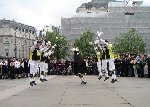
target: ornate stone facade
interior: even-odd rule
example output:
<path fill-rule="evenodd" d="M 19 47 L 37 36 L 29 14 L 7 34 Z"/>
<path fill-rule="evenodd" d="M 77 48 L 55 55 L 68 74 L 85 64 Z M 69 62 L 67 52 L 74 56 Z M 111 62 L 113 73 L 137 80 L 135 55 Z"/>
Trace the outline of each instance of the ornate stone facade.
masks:
<path fill-rule="evenodd" d="M 34 27 L 22 24 L 14 21 L 8 20 L 2 19 L 4 20 L 0 20 L 0 55 L 3 56 L 13 57 L 20 58 L 29 58 L 29 54 L 30 48 L 33 43 L 35 39 L 35 33 L 36 29 Z"/>

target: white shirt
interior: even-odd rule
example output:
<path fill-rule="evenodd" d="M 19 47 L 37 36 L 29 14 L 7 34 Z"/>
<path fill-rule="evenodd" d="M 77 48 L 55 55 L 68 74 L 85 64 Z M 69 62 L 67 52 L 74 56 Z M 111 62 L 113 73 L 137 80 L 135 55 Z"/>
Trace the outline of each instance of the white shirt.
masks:
<path fill-rule="evenodd" d="M 15 68 L 20 68 L 20 62 L 19 61 L 16 61 L 14 62 Z"/>

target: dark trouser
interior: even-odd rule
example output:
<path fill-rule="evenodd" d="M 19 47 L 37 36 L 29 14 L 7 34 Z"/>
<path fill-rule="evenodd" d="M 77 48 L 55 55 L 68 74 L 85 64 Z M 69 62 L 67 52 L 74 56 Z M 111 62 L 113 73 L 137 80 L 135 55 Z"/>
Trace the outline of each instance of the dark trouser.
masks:
<path fill-rule="evenodd" d="M 150 65 L 148 65 L 148 78 L 150 78 Z"/>
<path fill-rule="evenodd" d="M 11 79 L 15 79 L 15 72 L 14 67 L 10 67 L 10 77 Z"/>
<path fill-rule="evenodd" d="M 142 69 L 137 69 L 138 77 L 143 77 L 144 75 L 144 70 Z"/>

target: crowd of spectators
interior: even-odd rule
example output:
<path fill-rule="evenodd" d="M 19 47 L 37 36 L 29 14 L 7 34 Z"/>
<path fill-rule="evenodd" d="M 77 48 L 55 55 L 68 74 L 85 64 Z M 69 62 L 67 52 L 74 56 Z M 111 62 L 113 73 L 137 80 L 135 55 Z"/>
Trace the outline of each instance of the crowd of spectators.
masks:
<path fill-rule="evenodd" d="M 138 55 L 134 54 L 123 54 L 119 56 L 117 55 L 115 59 L 116 75 L 122 77 L 144 77 L 149 78 L 150 76 L 150 56 L 146 55 L 141 55 L 143 54 Z M 0 79 L 16 79 L 25 78 L 29 76 L 30 66 L 27 59 L 22 59 L 11 58 L 7 59 L 2 59 L 0 62 Z M 47 75 L 71 75 L 75 74 L 74 62 L 73 61 L 63 60 L 55 61 L 57 60 L 51 60 L 48 64 L 48 70 Z M 85 64 L 82 66 L 85 66 L 85 74 L 88 75 L 98 75 L 97 67 L 96 62 L 96 58 L 86 58 L 85 60 L 84 58 Z M 39 76 L 40 73 L 38 72 L 37 76 Z M 111 75 L 111 74 L 109 71 L 109 75 Z"/>

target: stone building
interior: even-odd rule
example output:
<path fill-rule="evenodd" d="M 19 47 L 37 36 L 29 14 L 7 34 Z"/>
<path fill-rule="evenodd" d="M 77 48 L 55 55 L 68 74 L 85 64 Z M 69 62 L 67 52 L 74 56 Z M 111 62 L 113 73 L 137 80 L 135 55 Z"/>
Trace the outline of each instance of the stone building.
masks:
<path fill-rule="evenodd" d="M 107 39 L 109 42 L 114 43 L 116 37 L 119 37 L 121 33 L 125 33 L 132 28 L 135 28 L 143 38 L 147 44 L 146 48 L 147 52 L 150 52 L 150 5 L 143 4 L 143 2 L 141 1 L 134 1 L 129 4 L 125 4 L 124 2 L 113 0 L 92 0 L 92 2 L 82 4 L 76 11 L 76 15 L 70 18 L 62 18 L 61 21 L 61 33 L 66 36 L 70 45 L 69 47 L 72 48 L 73 46 L 74 40 L 80 37 L 80 35 L 88 30 L 89 30 L 94 33 L 98 32 L 96 31 L 101 31 L 105 33 L 105 36 L 101 38 Z"/>
<path fill-rule="evenodd" d="M 4 20 L 0 20 L 0 56 L 4 56 L 20 58 L 29 58 L 29 53 L 31 45 L 32 46 L 35 39 L 35 33 L 36 29 L 34 27 L 22 24 L 14 21 L 8 20 L 2 19 Z"/>
<path fill-rule="evenodd" d="M 44 26 L 44 29 L 43 30 L 47 32 L 58 32 L 59 33 L 60 32 L 60 28 L 53 25 L 47 25 L 49 26 Z"/>

